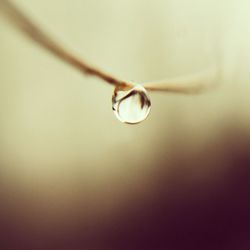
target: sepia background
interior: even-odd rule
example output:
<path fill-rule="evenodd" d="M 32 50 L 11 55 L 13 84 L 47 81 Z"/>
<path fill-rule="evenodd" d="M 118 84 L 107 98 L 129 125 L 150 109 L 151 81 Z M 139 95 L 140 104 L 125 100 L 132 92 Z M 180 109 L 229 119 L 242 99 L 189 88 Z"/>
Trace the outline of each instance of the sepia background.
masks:
<path fill-rule="evenodd" d="M 249 14 L 250 2 L 246 0 L 101 0 L 14 0 L 16 4 L 40 26 L 64 45 L 89 63 L 123 79 L 139 82 L 144 82 L 185 75 L 215 66 L 220 65 L 221 78 L 218 87 L 202 95 L 190 95 L 163 93 L 150 93 L 152 104 L 151 114 L 142 124 L 132 126 L 120 123 L 114 116 L 111 107 L 112 86 L 92 77 L 86 77 L 40 48 L 15 29 L 0 12 L 0 199 L 0 224 L 2 249 L 105 249 L 155 249 L 244 250 L 250 248 L 250 130 L 249 99 L 250 83 L 250 18 Z"/>

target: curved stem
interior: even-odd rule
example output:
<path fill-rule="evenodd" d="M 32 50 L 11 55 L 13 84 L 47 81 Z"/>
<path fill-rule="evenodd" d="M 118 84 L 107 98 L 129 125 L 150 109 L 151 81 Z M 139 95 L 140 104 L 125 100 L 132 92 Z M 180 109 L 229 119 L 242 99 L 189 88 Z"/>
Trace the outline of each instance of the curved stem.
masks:
<path fill-rule="evenodd" d="M 75 68 L 86 74 L 95 76 L 101 79 L 110 84 L 117 86 L 124 87 L 130 84 L 120 80 L 94 67 L 89 65 L 72 53 L 64 48 L 58 43 L 50 37 L 36 25 L 13 4 L 8 0 L 0 0 L 0 7 L 9 18 L 14 24 L 34 41 L 41 46 L 65 62 L 69 64 Z"/>
<path fill-rule="evenodd" d="M 0 0 L 0 8 L 9 18 L 15 25 L 18 29 L 25 33 L 31 39 L 45 49 L 56 56 L 63 61 L 77 69 L 82 72 L 89 75 L 97 77 L 112 85 L 116 86 L 116 88 L 123 89 L 129 88 L 134 85 L 132 83 L 120 80 L 115 77 L 100 70 L 88 64 L 69 51 L 64 48 L 41 29 L 30 19 L 9 0 Z M 147 90 L 152 91 L 161 91 L 181 93 L 196 93 L 206 89 L 211 83 L 215 81 L 215 77 L 214 72 L 203 74 L 198 74 L 191 76 L 179 78 L 178 79 L 168 80 L 156 83 L 148 83 L 143 85 Z"/>
<path fill-rule="evenodd" d="M 142 85 L 148 90 L 151 91 L 163 91 L 179 93 L 188 94 L 195 94 L 200 93 L 214 87 L 218 85 L 219 76 L 219 72 L 218 68 L 210 68 L 212 69 L 205 70 L 201 72 L 185 76 L 175 78 L 161 81 L 152 83 L 146 83 Z"/>

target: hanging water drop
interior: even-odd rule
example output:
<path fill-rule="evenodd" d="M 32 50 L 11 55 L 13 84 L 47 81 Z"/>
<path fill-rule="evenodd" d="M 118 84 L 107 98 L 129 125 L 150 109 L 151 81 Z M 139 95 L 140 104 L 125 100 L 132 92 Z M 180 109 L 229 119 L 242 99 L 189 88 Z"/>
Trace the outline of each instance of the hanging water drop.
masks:
<path fill-rule="evenodd" d="M 113 95 L 112 100 L 112 108 L 116 116 L 121 122 L 131 124 L 136 124 L 141 122 L 146 119 L 150 111 L 151 105 L 151 103 L 148 95 L 147 92 L 143 86 L 139 85 L 135 85 L 134 87 L 128 90 L 121 90 L 116 88 Z"/>

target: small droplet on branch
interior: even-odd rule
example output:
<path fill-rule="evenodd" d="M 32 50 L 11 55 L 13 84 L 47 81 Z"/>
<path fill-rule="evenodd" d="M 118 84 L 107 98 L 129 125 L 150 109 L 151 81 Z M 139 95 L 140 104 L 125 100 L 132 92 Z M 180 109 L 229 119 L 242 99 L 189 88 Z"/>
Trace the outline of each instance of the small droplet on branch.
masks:
<path fill-rule="evenodd" d="M 148 94 L 144 87 L 140 85 L 135 85 L 135 86 L 128 90 L 124 90 L 119 88 L 115 88 L 114 93 L 112 97 L 112 108 L 118 120 L 119 120 L 124 123 L 131 124 L 136 124 L 141 122 L 146 119 L 150 111 L 151 106 L 151 102 L 149 98 Z"/>

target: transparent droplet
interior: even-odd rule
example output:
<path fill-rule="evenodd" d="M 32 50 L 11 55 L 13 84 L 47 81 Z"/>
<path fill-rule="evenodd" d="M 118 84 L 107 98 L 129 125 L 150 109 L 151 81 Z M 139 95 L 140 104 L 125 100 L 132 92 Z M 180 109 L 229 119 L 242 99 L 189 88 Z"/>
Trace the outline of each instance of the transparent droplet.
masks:
<path fill-rule="evenodd" d="M 148 95 L 147 92 L 143 86 L 139 85 L 135 85 L 134 87 L 128 90 L 121 90 L 116 88 L 113 95 L 112 100 L 112 108 L 115 114 L 118 119 L 119 120 L 124 123 L 133 124 L 139 123 L 146 119 L 150 111 L 151 105 L 151 103 Z"/>

